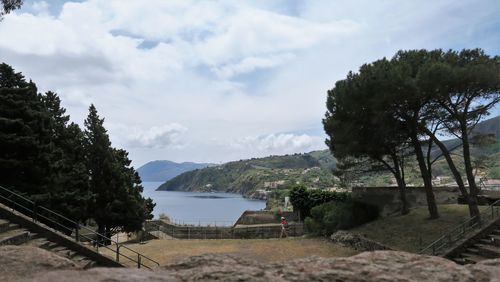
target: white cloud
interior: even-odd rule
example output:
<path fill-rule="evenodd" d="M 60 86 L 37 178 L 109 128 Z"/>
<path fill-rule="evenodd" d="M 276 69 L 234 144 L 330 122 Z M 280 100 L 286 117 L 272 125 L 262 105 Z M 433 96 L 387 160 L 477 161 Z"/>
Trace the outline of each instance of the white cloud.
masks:
<path fill-rule="evenodd" d="M 310 136 L 306 134 L 296 135 L 298 134 L 283 133 L 278 134 L 271 134 L 260 136 L 249 136 L 233 141 L 232 147 L 236 149 L 243 149 L 268 153 L 276 152 L 287 153 L 294 153 L 300 151 L 323 149 L 324 147 L 323 139 L 316 136 Z"/>
<path fill-rule="evenodd" d="M 499 54 L 498 1 L 405 1 L 389 0 L 376 3 L 372 1 L 278 1 L 110 0 L 89 0 L 76 3 L 67 1 L 59 14 L 45 15 L 46 9 L 56 10 L 53 2 L 40 1 L 30 7 L 32 12 L 17 11 L 6 16 L 0 24 L 0 59 L 35 81 L 41 91 L 54 90 L 58 92 L 74 121 L 82 123 L 90 103 L 94 103 L 108 123 L 112 140 L 129 150 L 134 162 L 143 163 L 151 159 L 192 160 L 214 162 L 271 154 L 300 152 L 324 147 L 322 135 L 280 134 L 276 132 L 299 132 L 311 128 L 322 131 L 321 120 L 325 111 L 326 91 L 351 70 L 356 70 L 361 64 L 386 56 L 392 56 L 398 49 L 483 47 L 490 53 Z M 145 41 L 154 43 L 148 48 L 140 48 Z"/>
<path fill-rule="evenodd" d="M 175 123 L 159 126 L 154 126 L 146 130 L 142 129 L 133 129 L 131 132 L 129 127 L 127 137 L 127 143 L 130 147 L 135 148 L 143 148 L 158 149 L 170 147 L 173 148 L 182 148 L 185 144 L 183 139 L 183 135 L 185 134 L 188 129 L 182 125 Z"/>

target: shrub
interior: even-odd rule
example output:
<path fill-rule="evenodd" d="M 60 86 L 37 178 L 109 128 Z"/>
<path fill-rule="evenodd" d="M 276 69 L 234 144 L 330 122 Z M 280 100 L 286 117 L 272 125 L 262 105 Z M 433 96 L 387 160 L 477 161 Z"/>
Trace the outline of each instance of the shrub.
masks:
<path fill-rule="evenodd" d="M 310 232 L 320 235 L 329 235 L 338 230 L 349 229 L 370 221 L 376 219 L 378 216 L 378 210 L 376 207 L 350 199 L 345 201 L 333 201 L 316 206 L 311 209 L 311 215 L 305 221 L 306 226 Z"/>
<path fill-rule="evenodd" d="M 350 200 L 350 194 L 346 193 L 333 192 L 316 189 L 317 190 L 308 190 L 304 185 L 298 185 L 291 188 L 289 192 L 290 200 L 291 204 L 293 205 L 294 211 L 299 211 L 302 219 L 310 215 L 312 208 L 321 204 L 333 201 L 345 202 Z"/>
<path fill-rule="evenodd" d="M 160 219 L 167 222 L 171 222 L 171 221 L 170 217 L 166 214 L 164 213 L 160 213 L 159 215 L 159 219 Z"/>

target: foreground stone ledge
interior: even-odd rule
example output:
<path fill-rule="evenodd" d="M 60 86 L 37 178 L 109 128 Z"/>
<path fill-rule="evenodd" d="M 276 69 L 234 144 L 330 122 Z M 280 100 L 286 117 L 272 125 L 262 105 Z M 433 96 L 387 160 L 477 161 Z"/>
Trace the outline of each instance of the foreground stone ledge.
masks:
<path fill-rule="evenodd" d="M 500 281 L 500 259 L 487 260 L 475 265 L 462 266 L 443 258 L 392 251 L 383 251 L 365 252 L 355 256 L 344 258 L 328 258 L 312 257 L 304 259 L 291 260 L 283 263 L 266 264 L 241 258 L 233 255 L 208 254 L 200 256 L 191 257 L 170 265 L 159 268 L 154 271 L 136 269 L 112 268 L 96 268 L 86 271 L 77 269 L 70 261 L 48 252 L 37 248 L 13 246 L 9 247 L 0 247 L 0 281 L 70 281 L 74 282 L 93 281 L 232 281 Z"/>

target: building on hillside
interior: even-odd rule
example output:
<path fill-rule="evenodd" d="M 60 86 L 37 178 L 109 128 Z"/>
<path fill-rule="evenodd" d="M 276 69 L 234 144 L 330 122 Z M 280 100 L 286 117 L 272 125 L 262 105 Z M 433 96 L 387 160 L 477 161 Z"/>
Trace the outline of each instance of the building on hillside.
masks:
<path fill-rule="evenodd" d="M 269 189 L 276 189 L 285 184 L 285 180 L 280 180 L 276 181 L 264 182 L 264 188 Z"/>

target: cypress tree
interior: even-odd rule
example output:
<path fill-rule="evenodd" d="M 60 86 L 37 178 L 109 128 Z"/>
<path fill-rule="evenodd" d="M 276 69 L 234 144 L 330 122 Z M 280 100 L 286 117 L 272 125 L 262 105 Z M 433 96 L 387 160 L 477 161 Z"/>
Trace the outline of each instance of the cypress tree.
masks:
<path fill-rule="evenodd" d="M 32 196 L 36 199 L 47 191 L 50 180 L 50 132 L 48 128 L 50 119 L 45 110 L 40 96 L 34 83 L 26 81 L 21 73 L 16 73 L 13 68 L 6 64 L 0 64 L 0 184 L 7 187 Z"/>
<path fill-rule="evenodd" d="M 131 232 L 141 230 L 144 220 L 152 218 L 151 212 L 152 212 L 154 205 L 151 199 L 144 199 L 141 195 L 143 190 L 140 179 L 134 168 L 130 166 L 131 162 L 126 151 L 112 148 L 107 132 L 103 124 L 105 120 L 100 118 L 94 105 L 90 105 L 89 114 L 85 122 L 85 146 L 87 169 L 90 176 L 90 189 L 95 196 L 95 201 L 92 208 L 94 218 L 98 226 L 99 233 L 104 234 L 109 237 L 115 233 L 121 231 Z M 110 242 L 102 242 L 106 244 Z"/>

